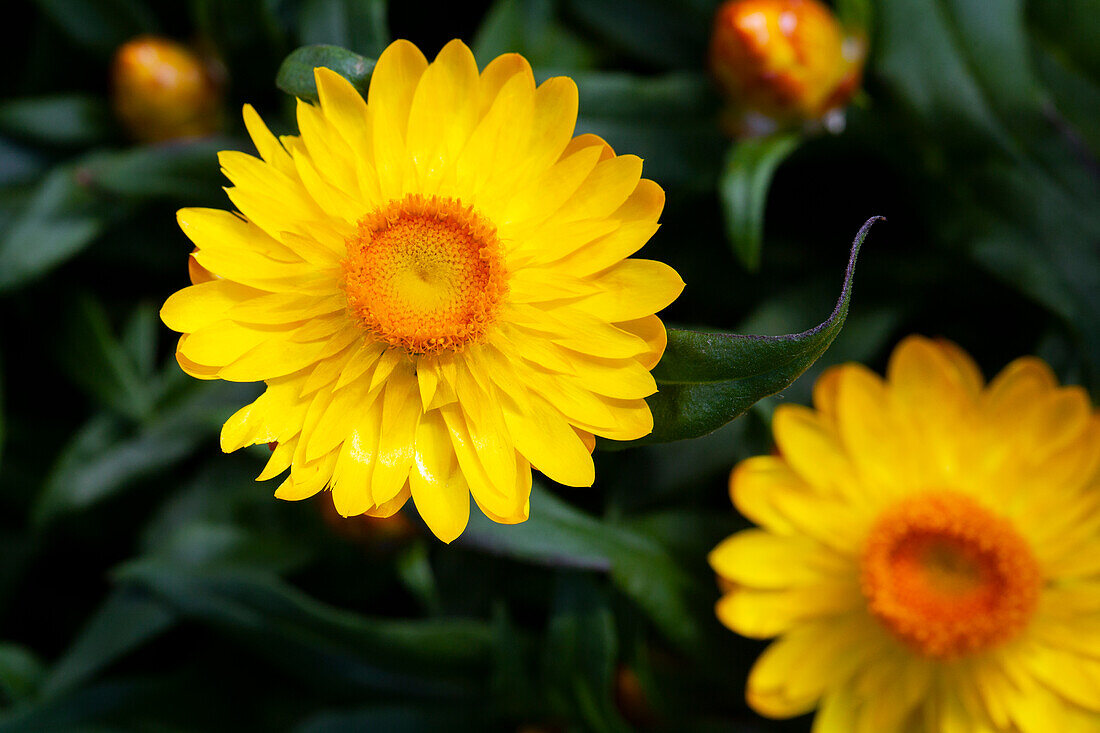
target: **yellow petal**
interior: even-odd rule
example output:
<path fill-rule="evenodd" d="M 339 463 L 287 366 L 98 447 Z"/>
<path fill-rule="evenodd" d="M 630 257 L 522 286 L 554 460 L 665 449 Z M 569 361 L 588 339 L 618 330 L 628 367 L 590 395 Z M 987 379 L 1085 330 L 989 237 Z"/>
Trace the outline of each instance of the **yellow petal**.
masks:
<path fill-rule="evenodd" d="M 419 422 L 415 437 L 415 458 L 409 481 L 413 500 L 422 518 L 434 534 L 444 542 L 449 543 L 459 536 L 466 527 L 469 516 L 470 491 L 463 475 L 457 468 L 457 462 L 451 443 L 450 433 L 439 410 L 424 415 Z"/>
<path fill-rule="evenodd" d="M 413 162 L 419 183 L 419 191 L 424 194 L 437 193 L 440 180 L 456 161 L 458 155 L 466 144 L 478 121 L 478 71 L 475 59 L 466 45 L 456 39 L 446 45 L 421 77 L 412 100 L 408 119 L 407 152 Z"/>
<path fill-rule="evenodd" d="M 375 504 L 380 505 L 390 500 L 398 493 L 408 480 L 414 457 L 414 443 L 416 432 L 422 413 L 416 382 L 410 365 L 404 363 L 394 370 L 385 384 L 383 399 L 382 420 L 377 460 L 372 481 L 372 497 Z"/>
<path fill-rule="evenodd" d="M 537 395 L 531 395 L 529 411 L 519 412 L 509 399 L 504 401 L 504 419 L 512 435 L 517 450 L 536 468 L 558 483 L 573 487 L 591 486 L 595 478 L 593 461 L 583 442 L 555 408 Z"/>
<path fill-rule="evenodd" d="M 684 288 L 684 282 L 673 268 L 661 262 L 641 259 L 628 259 L 588 280 L 603 292 L 584 298 L 573 304 L 576 308 L 611 322 L 625 321 L 650 315 L 666 307 L 676 299 Z"/>
<path fill-rule="evenodd" d="M 645 369 L 652 370 L 663 356 L 667 343 L 667 333 L 663 323 L 657 315 L 651 315 L 642 318 L 616 323 L 617 328 L 640 337 L 646 344 L 646 350 L 634 357 Z"/>
<path fill-rule="evenodd" d="M 858 583 L 854 577 L 846 581 L 780 590 L 760 590 L 745 588 L 736 588 L 722 597 L 714 608 L 720 621 L 735 632 L 747 637 L 763 639 L 781 634 L 808 620 L 847 613 L 859 609 L 864 603 Z"/>
<path fill-rule="evenodd" d="M 182 289 L 169 297 L 161 309 L 160 316 L 165 325 L 177 332 L 192 332 L 223 319 L 227 311 L 234 306 L 266 293 L 228 280 L 212 280 Z"/>
<path fill-rule="evenodd" d="M 406 173 L 409 166 L 405 146 L 405 138 L 411 104 L 420 79 L 427 67 L 427 60 L 415 45 L 403 40 L 399 40 L 389 45 L 380 56 L 373 71 L 368 92 L 368 108 L 372 126 L 375 169 L 378 177 L 382 201 L 397 198 L 404 192 Z"/>
<path fill-rule="evenodd" d="M 353 426 L 345 437 L 334 469 L 332 493 L 335 507 L 342 516 L 360 515 L 375 507 L 371 491 L 372 479 L 377 456 L 382 417 L 382 405 L 376 399 L 370 406 L 358 412 Z"/>
<path fill-rule="evenodd" d="M 276 138 L 271 133 L 259 115 L 251 105 L 245 104 L 243 108 L 243 118 L 249 135 L 263 160 L 285 175 L 293 173 L 293 165 L 289 155 Z"/>
<path fill-rule="evenodd" d="M 855 577 L 858 571 L 851 562 L 800 536 L 784 537 L 757 529 L 748 529 L 728 537 L 710 552 L 707 559 L 715 572 L 732 582 L 758 589 L 776 589 L 823 584 L 834 578 Z"/>

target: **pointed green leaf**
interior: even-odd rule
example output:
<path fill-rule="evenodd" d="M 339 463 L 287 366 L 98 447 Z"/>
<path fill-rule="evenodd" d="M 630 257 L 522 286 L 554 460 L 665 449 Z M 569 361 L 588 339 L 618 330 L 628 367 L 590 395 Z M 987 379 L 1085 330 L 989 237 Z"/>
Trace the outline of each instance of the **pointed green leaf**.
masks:
<path fill-rule="evenodd" d="M 176 615 L 163 604 L 132 588 L 114 590 L 88 621 L 73 644 L 51 668 L 40 693 L 45 697 L 60 695 L 79 687 L 119 658 L 148 642 L 169 628 L 176 621 Z"/>
<path fill-rule="evenodd" d="M 10 100 L 0 104 L 0 132 L 18 139 L 40 144 L 67 146 L 82 146 L 94 144 L 108 138 L 112 131 L 112 123 L 105 99 L 89 95 L 71 94 Z"/>
<path fill-rule="evenodd" d="M 314 74 L 315 67 L 325 67 L 343 76 L 364 95 L 367 91 L 370 77 L 376 61 L 360 55 L 341 47 L 329 45 L 311 45 L 296 49 L 284 59 L 277 73 L 276 84 L 283 92 L 308 101 L 317 102 L 318 96 Z"/>
<path fill-rule="evenodd" d="M 719 192 L 728 240 L 738 258 L 747 270 L 755 271 L 759 268 L 767 194 L 775 171 L 783 160 L 796 149 L 802 139 L 799 133 L 778 133 L 773 135 L 740 141 L 730 146 L 719 186 Z"/>
<path fill-rule="evenodd" d="M 106 208 L 77 175 L 73 167 L 63 166 L 55 169 L 38 185 L 25 208 L 0 235 L 0 291 L 21 285 L 42 275 L 88 246 L 101 234 L 111 220 L 125 213 L 126 207 L 122 202 Z"/>
<path fill-rule="evenodd" d="M 183 615 L 225 632 L 235 643 L 246 645 L 297 675 L 316 681 L 320 677 L 345 686 L 370 688 L 403 693 L 417 692 L 457 696 L 487 671 L 491 655 L 491 631 L 486 623 L 460 618 L 417 620 L 373 618 L 323 604 L 268 573 L 216 567 L 188 568 L 152 559 L 128 564 L 116 572 L 117 580 L 146 588 Z"/>
<path fill-rule="evenodd" d="M 31 697 L 39 686 L 44 673 L 44 667 L 41 662 L 31 651 L 20 645 L 8 642 L 0 642 L 0 709 L 13 704 L 17 704 Z"/>
<path fill-rule="evenodd" d="M 608 571 L 612 581 L 624 595 L 632 599 L 673 642 L 684 648 L 693 648 L 701 638 L 700 619 L 691 579 L 675 562 L 665 549 L 651 538 L 603 522 L 571 506 L 536 484 L 532 492 L 530 518 L 522 524 L 511 526 L 496 524 L 479 513 L 472 514 L 467 528 L 455 544 L 553 567 Z"/>
<path fill-rule="evenodd" d="M 782 390 L 796 379 L 823 354 L 843 327 L 848 311 L 855 265 L 860 248 L 873 223 L 882 217 L 874 217 L 864 224 L 853 242 L 840 296 L 831 315 L 819 325 L 802 333 L 780 336 L 740 335 L 669 329 L 667 349 L 664 356 L 653 372 L 660 392 L 648 399 L 654 418 L 654 431 L 649 436 L 630 443 L 601 442 L 601 446 L 613 449 L 627 445 L 668 441 L 696 437 L 710 432 L 741 415 L 758 400 Z"/>

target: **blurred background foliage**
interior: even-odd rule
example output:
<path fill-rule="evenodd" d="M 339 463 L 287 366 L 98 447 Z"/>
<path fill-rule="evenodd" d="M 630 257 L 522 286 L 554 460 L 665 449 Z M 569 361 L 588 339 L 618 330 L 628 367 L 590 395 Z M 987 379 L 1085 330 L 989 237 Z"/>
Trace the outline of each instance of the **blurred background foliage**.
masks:
<path fill-rule="evenodd" d="M 77 731 L 628 730 L 808 730 L 807 720 L 770 723 L 743 705 L 744 676 L 763 644 L 740 639 L 717 624 L 711 608 L 718 595 L 704 553 L 745 523 L 729 506 L 724 482 L 735 460 L 769 450 L 768 421 L 776 401 L 807 402 L 814 377 L 826 364 L 858 359 L 880 369 L 890 345 L 910 331 L 951 338 L 973 352 L 988 374 L 1019 354 L 1040 353 L 1066 381 L 1100 387 L 1100 0 L 844 0 L 839 11 L 864 23 L 870 50 L 864 86 L 841 133 L 812 136 L 774 156 L 774 175 L 747 176 L 745 198 L 763 207 L 764 235 L 755 273 L 727 241 L 722 211 L 729 159 L 761 159 L 749 148 L 731 152 L 718 124 L 721 102 L 705 70 L 713 0 L 511 0 L 446 4 L 368 0 L 16 0 L 26 17 L 4 43 L 0 138 L 0 731 Z M 572 490 L 537 481 L 530 521 L 511 528 L 476 514 L 462 539 L 443 547 L 408 513 L 391 520 L 339 519 L 322 501 L 292 504 L 272 500 L 271 487 L 253 483 L 267 448 L 221 456 L 215 440 L 221 421 L 258 391 L 257 386 L 191 381 L 175 367 L 172 340 L 155 315 L 165 296 L 186 284 L 188 243 L 176 227 L 173 210 L 185 205 L 227 206 L 214 151 L 246 149 L 239 105 L 252 102 L 278 132 L 293 132 L 292 100 L 274 85 L 281 61 L 299 45 L 331 43 L 371 59 L 393 38 L 409 38 L 431 56 L 452 36 L 470 42 L 481 64 L 507 50 L 526 54 L 540 78 L 566 72 L 581 92 L 579 128 L 646 159 L 645 172 L 669 192 L 663 227 L 645 251 L 676 266 L 689 287 L 666 316 L 670 323 L 752 333 L 794 333 L 822 321 L 837 295 L 850 238 L 869 215 L 885 215 L 864 250 L 849 322 L 825 357 L 799 382 L 708 437 L 599 455 L 596 487 Z M 147 32 L 189 43 L 214 63 L 226 101 L 217 134 L 187 141 L 133 144 L 109 104 L 111 58 L 121 43 Z"/>

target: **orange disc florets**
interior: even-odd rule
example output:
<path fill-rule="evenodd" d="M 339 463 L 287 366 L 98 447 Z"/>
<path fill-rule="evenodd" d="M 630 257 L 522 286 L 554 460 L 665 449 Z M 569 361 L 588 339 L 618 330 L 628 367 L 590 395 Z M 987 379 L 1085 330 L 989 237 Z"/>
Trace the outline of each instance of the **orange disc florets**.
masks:
<path fill-rule="evenodd" d="M 1042 574 L 1029 546 L 1008 521 L 993 514 L 970 497 L 954 492 L 933 492 L 906 499 L 882 514 L 873 526 L 863 549 L 860 580 L 872 614 L 900 639 L 923 655 L 948 660 L 986 649 L 1015 637 L 1031 619 L 1042 587 Z"/>
<path fill-rule="evenodd" d="M 501 247 L 495 228 L 459 200 L 411 195 L 387 204 L 359 221 L 357 236 L 347 241 L 347 256 L 343 263 L 348 309 L 371 334 L 381 340 L 417 355 L 461 350 L 468 343 L 482 341 L 506 289 Z"/>

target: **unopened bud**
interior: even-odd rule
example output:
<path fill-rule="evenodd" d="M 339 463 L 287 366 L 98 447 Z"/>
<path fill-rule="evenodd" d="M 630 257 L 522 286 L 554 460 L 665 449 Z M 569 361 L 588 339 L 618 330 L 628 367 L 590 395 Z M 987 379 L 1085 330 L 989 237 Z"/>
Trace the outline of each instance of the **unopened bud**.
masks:
<path fill-rule="evenodd" d="M 220 119 L 220 86 L 210 66 L 185 46 L 168 39 L 152 36 L 142 36 L 129 41 L 117 50 L 112 67 L 112 102 L 118 119 L 134 139 L 144 142 L 154 142 L 207 135 L 218 130 Z"/>
<path fill-rule="evenodd" d="M 728 99 L 734 113 L 763 115 L 779 125 L 821 120 L 830 112 L 844 107 L 859 88 L 866 43 L 858 36 L 847 36 L 831 10 L 816 0 L 729 0 L 716 13 L 710 48 L 710 66 L 715 80 Z"/>

